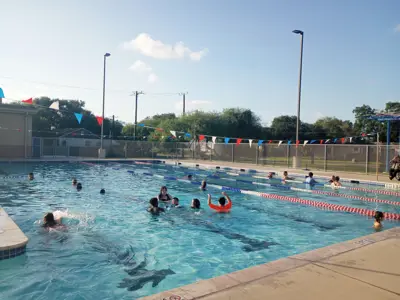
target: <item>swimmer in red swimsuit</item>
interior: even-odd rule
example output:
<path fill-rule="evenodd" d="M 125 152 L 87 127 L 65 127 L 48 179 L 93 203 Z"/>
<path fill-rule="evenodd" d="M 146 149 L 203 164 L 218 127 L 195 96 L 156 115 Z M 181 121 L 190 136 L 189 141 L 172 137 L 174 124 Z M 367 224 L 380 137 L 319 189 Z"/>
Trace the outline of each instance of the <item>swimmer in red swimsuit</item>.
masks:
<path fill-rule="evenodd" d="M 220 213 L 223 213 L 230 212 L 232 206 L 232 202 L 230 198 L 226 193 L 227 192 L 222 192 L 222 195 L 225 197 L 220 197 L 218 201 L 219 203 L 219 205 L 212 204 L 211 201 L 211 196 L 212 195 L 208 194 L 208 204 L 210 208 Z M 228 200 L 228 202 L 226 205 L 226 200 Z"/>

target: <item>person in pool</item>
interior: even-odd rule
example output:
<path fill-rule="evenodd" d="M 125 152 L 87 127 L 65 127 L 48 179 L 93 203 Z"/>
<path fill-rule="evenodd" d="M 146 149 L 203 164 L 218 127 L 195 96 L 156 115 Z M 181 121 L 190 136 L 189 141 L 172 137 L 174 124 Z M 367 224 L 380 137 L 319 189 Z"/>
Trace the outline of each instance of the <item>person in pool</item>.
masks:
<path fill-rule="evenodd" d="M 383 225 L 382 222 L 384 218 L 384 214 L 380 211 L 376 211 L 375 216 L 374 215 L 375 220 L 374 225 L 373 224 L 374 229 L 378 231 L 382 229 Z"/>
<path fill-rule="evenodd" d="M 283 172 L 282 181 L 285 182 L 287 181 L 285 180 L 293 180 L 293 178 L 289 177 L 288 172 L 286 171 Z"/>
<path fill-rule="evenodd" d="M 272 179 L 274 175 L 274 173 L 273 172 L 269 172 L 267 176 L 268 179 Z"/>
<path fill-rule="evenodd" d="M 73 186 L 76 186 L 78 182 L 76 178 L 73 178 L 72 183 Z"/>
<path fill-rule="evenodd" d="M 306 184 L 313 185 L 315 185 L 317 183 L 313 177 L 313 173 L 311 172 L 310 171 L 307 177 L 306 175 Z"/>
<path fill-rule="evenodd" d="M 42 227 L 47 228 L 45 229 L 55 228 L 62 227 L 60 228 L 65 228 L 65 225 L 61 224 L 61 218 L 57 219 L 55 218 L 53 213 L 51 212 L 48 213 L 47 212 L 43 219 L 43 223 Z"/>
<path fill-rule="evenodd" d="M 194 209 L 200 209 L 200 200 L 196 198 L 194 198 L 193 200 L 192 198 L 191 208 Z"/>
<path fill-rule="evenodd" d="M 162 186 L 160 190 L 160 192 L 158 196 L 158 200 L 162 202 L 167 203 L 171 201 L 172 199 L 171 195 L 169 194 L 168 193 L 167 187 L 166 186 Z"/>
<path fill-rule="evenodd" d="M 330 178 L 329 183 L 331 183 L 331 184 L 335 181 L 336 177 L 335 175 L 332 175 L 331 180 Z"/>
<path fill-rule="evenodd" d="M 188 174 L 190 175 L 187 175 L 187 179 L 190 180 L 194 179 L 193 178 L 192 174 Z"/>
<path fill-rule="evenodd" d="M 200 189 L 204 191 L 207 189 L 207 184 L 206 180 L 203 180 L 201 183 Z"/>
<path fill-rule="evenodd" d="M 154 197 L 150 199 L 149 204 L 149 209 L 148 207 L 147 211 L 153 214 L 157 215 L 161 212 L 165 212 L 165 210 L 164 209 L 159 207 L 158 204 L 158 198 Z"/>
<path fill-rule="evenodd" d="M 340 181 L 340 177 L 338 176 L 337 175 L 334 179 L 334 180 L 331 184 L 332 187 L 338 187 L 342 186 L 341 182 Z"/>
<path fill-rule="evenodd" d="M 28 174 L 28 180 L 32 181 L 33 179 L 34 181 L 34 175 L 32 172 Z"/>
<path fill-rule="evenodd" d="M 77 191 L 81 191 L 82 189 L 82 185 L 79 181 L 76 186 Z"/>
<path fill-rule="evenodd" d="M 222 192 L 223 197 L 220 197 L 218 201 L 219 203 L 219 205 L 212 204 L 211 194 L 208 194 L 208 204 L 210 208 L 218 212 L 219 213 L 225 213 L 230 212 L 230 211 L 232 207 L 232 202 L 230 198 L 227 194 L 226 192 Z M 227 205 L 226 202 L 226 201 L 228 201 Z"/>
<path fill-rule="evenodd" d="M 177 197 L 173 197 L 171 205 L 171 207 L 177 208 L 181 208 L 183 207 L 179 205 L 179 199 Z"/>

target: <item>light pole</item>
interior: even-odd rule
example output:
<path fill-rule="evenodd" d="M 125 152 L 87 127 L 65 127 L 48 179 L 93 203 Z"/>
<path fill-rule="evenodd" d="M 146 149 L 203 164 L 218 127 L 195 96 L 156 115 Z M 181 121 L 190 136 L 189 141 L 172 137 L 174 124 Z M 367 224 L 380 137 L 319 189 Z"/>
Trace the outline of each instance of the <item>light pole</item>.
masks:
<path fill-rule="evenodd" d="M 302 72 L 303 52 L 303 48 L 304 32 L 300 30 L 293 30 L 293 33 L 301 35 L 300 36 L 300 65 L 299 72 L 298 93 L 297 113 L 296 132 L 296 167 L 299 167 L 298 156 L 298 150 L 297 141 L 299 141 L 300 118 L 300 112 L 301 96 L 302 76 Z"/>
<path fill-rule="evenodd" d="M 104 123 L 104 119 L 105 101 L 105 89 L 106 71 L 106 58 L 110 56 L 112 54 L 108 53 L 106 53 L 104 54 L 103 71 L 103 92 L 102 111 L 102 116 L 103 120 L 101 126 L 101 147 L 100 145 L 101 151 L 101 157 L 106 156 L 102 153 L 104 153 L 103 148 L 103 141 Z"/>

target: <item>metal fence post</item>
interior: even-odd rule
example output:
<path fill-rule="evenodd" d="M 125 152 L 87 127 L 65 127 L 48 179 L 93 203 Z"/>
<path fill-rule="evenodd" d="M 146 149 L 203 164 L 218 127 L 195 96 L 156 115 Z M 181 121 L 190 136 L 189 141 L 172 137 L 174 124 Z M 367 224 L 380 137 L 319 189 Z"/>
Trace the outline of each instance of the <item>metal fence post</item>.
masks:
<path fill-rule="evenodd" d="M 325 144 L 324 147 L 324 170 L 326 173 L 327 169 L 327 144 Z"/>
<path fill-rule="evenodd" d="M 257 144 L 256 149 L 256 165 L 258 165 L 259 153 L 259 148 Z"/>
<path fill-rule="evenodd" d="M 287 161 L 287 166 L 289 169 L 290 163 L 289 164 L 290 153 L 290 146 L 288 143 L 287 148 L 287 153 L 286 157 Z"/>
<path fill-rule="evenodd" d="M 369 158 L 369 147 L 370 146 L 366 145 L 366 152 L 365 167 L 365 173 L 368 174 L 368 170 Z"/>
<path fill-rule="evenodd" d="M 234 144 L 231 144 L 232 150 L 232 164 L 234 161 Z"/>

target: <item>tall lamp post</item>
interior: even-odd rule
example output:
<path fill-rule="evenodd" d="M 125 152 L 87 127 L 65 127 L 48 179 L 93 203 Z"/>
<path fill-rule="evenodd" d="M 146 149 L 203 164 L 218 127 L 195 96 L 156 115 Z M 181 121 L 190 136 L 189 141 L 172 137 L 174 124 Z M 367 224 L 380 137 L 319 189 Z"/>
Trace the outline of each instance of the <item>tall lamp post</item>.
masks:
<path fill-rule="evenodd" d="M 105 153 L 103 147 L 103 143 L 104 125 L 104 119 L 105 101 L 105 90 L 106 72 L 106 58 L 110 56 L 112 54 L 108 53 L 105 53 L 104 55 L 103 68 L 103 92 L 102 111 L 102 115 L 103 121 L 101 125 L 101 143 L 100 147 L 99 158 L 105 158 Z"/>
<path fill-rule="evenodd" d="M 300 30 L 293 30 L 293 33 L 296 34 L 300 35 L 300 65 L 299 72 L 298 93 L 297 113 L 296 132 L 296 145 L 299 140 L 300 119 L 300 112 L 301 96 L 302 78 L 302 74 L 303 54 L 303 48 L 304 32 Z M 296 146 L 296 156 L 295 167 L 300 167 L 299 162 L 297 144 Z"/>

